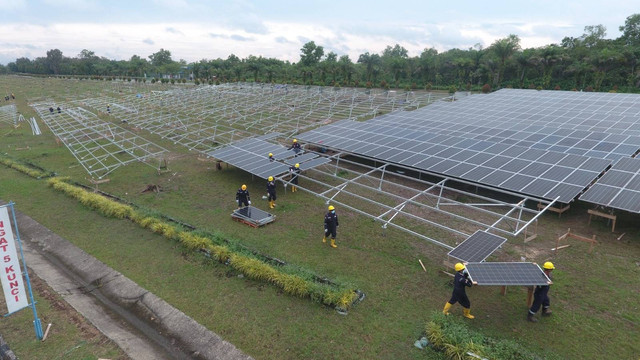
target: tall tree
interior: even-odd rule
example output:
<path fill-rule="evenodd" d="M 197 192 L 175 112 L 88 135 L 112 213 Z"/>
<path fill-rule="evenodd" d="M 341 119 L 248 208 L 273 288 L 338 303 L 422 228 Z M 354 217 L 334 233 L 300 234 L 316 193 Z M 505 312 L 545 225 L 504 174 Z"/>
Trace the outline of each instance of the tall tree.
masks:
<path fill-rule="evenodd" d="M 300 61 L 301 65 L 306 66 L 313 66 L 317 65 L 320 61 L 324 54 L 324 48 L 321 46 L 317 46 L 314 41 L 310 41 L 305 43 L 301 49 Z"/>
<path fill-rule="evenodd" d="M 47 57 L 46 59 L 47 65 L 49 69 L 52 73 L 57 75 L 59 73 L 59 69 L 63 58 L 62 50 L 61 52 L 59 49 L 52 49 L 46 52 Z"/>
<path fill-rule="evenodd" d="M 365 68 L 365 78 L 367 82 L 372 81 L 372 78 L 375 68 L 380 66 L 381 62 L 381 57 L 377 54 L 369 54 L 369 52 L 365 52 L 365 53 L 360 55 L 357 61 L 359 63 L 364 64 Z"/>
<path fill-rule="evenodd" d="M 499 39 L 494 42 L 489 48 L 497 57 L 499 61 L 498 76 L 495 83 L 498 85 L 501 85 L 503 78 L 507 60 L 511 58 L 513 54 L 520 50 L 520 40 L 518 36 L 511 33 L 507 38 Z"/>
<path fill-rule="evenodd" d="M 638 14 L 634 14 L 626 18 L 624 26 L 620 26 L 619 29 L 622 33 L 621 39 L 625 41 L 625 45 L 630 46 L 640 46 L 640 13 Z"/>
<path fill-rule="evenodd" d="M 161 48 L 159 51 L 153 54 L 148 56 L 150 60 L 152 66 L 157 67 L 158 67 L 172 63 L 173 61 L 171 57 L 171 53 L 169 50 L 165 50 Z"/>

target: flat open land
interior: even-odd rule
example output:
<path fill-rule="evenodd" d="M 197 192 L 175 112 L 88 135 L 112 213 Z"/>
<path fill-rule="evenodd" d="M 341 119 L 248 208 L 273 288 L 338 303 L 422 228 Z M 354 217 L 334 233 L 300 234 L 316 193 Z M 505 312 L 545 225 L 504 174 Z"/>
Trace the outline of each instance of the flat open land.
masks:
<path fill-rule="evenodd" d="M 337 208 L 340 218 L 337 250 L 321 242 L 325 202 L 307 191 L 284 192 L 280 185 L 274 223 L 256 229 L 232 220 L 230 214 L 236 208 L 235 193 L 241 184 L 247 184 L 255 206 L 267 211 L 265 181 L 230 165 L 216 170 L 216 163 L 198 160 L 201 154 L 169 139 L 121 122 L 102 108 L 87 108 L 101 118 L 167 150 L 167 172 L 135 161 L 104 175 L 109 181 L 98 185 L 100 190 L 192 225 L 201 230 L 221 235 L 249 248 L 309 270 L 340 283 L 350 283 L 367 295 L 345 315 L 309 299 L 289 296 L 272 285 L 247 279 L 224 265 L 210 261 L 126 220 L 107 218 L 47 186 L 45 180 L 37 180 L 0 164 L 0 199 L 15 202 L 16 208 L 166 301 L 256 359 L 422 359 L 427 357 L 412 345 L 425 332 L 425 324 L 435 312 L 440 311 L 451 294 L 451 277 L 442 272 L 448 250 L 396 229 L 383 229 L 380 223 L 346 209 Z M 550 294 L 554 314 L 534 324 L 526 322 L 526 288 L 511 286 L 503 296 L 498 287 L 473 287 L 467 291 L 475 317 L 468 326 L 495 338 L 512 339 L 542 356 L 548 353 L 564 359 L 637 359 L 640 354 L 640 237 L 639 216 L 620 212 L 614 233 L 605 219 L 594 218 L 588 226 L 588 204 L 572 203 L 570 210 L 560 215 L 550 212 L 542 215 L 537 225 L 538 238 L 524 244 L 522 237 L 510 238 L 488 261 L 552 261 L 556 267 Z M 90 187 L 92 177 L 28 104 L 50 101 L 67 104 L 87 98 L 118 101 L 121 97 L 167 90 L 167 86 L 91 80 L 54 79 L 0 76 L 0 90 L 15 94 L 17 111 L 26 118 L 35 117 L 43 134 L 36 137 L 27 122 L 0 121 L 0 155 L 32 164 Z M 590 254 L 588 244 L 569 239 L 570 246 L 555 252 L 556 239 L 568 230 L 587 237 L 595 235 L 598 243 Z M 449 238 L 441 229 L 423 228 L 424 234 L 436 239 Z M 10 344 L 19 357 L 31 344 Z M 455 304 L 452 316 L 462 316 L 462 309 Z M 56 309 L 42 306 L 43 317 Z M 162 191 L 143 191 L 153 184 Z M 424 262 L 426 273 L 417 260 Z"/>

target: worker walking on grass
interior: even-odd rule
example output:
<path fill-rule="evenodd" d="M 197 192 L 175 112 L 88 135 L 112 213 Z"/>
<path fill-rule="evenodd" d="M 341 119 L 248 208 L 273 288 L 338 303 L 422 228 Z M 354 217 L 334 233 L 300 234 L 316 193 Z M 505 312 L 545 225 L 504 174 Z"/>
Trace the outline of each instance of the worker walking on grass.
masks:
<path fill-rule="evenodd" d="M 298 179 L 300 172 L 300 165 L 301 164 L 297 163 L 295 165 L 289 168 L 289 172 L 291 173 L 291 179 L 290 181 L 292 185 L 292 192 L 296 192 L 297 191 Z"/>
<path fill-rule="evenodd" d="M 268 178 L 267 189 L 268 196 L 269 206 L 271 209 L 275 208 L 276 204 L 275 205 L 276 197 L 276 185 L 273 176 L 269 176 Z"/>
<path fill-rule="evenodd" d="M 454 280 L 454 289 L 450 300 L 445 305 L 443 311 L 444 315 L 449 315 L 449 309 L 458 301 L 463 307 L 463 316 L 470 319 L 474 319 L 474 316 L 470 314 L 470 302 L 466 294 L 466 287 L 470 287 L 473 285 L 468 276 L 465 265 L 461 263 L 456 263 L 454 267 L 456 272 Z"/>
<path fill-rule="evenodd" d="M 550 287 L 551 282 L 550 280 L 548 285 L 540 285 L 536 286 L 534 293 L 534 300 L 532 305 L 528 312 L 527 316 L 527 320 L 531 322 L 537 322 L 538 320 L 534 316 L 542 305 L 542 316 L 549 316 L 553 313 L 549 309 L 550 305 L 550 301 L 548 296 L 548 292 Z M 547 277 L 551 280 L 551 273 L 555 268 L 552 262 L 545 262 L 543 265 L 544 272 Z"/>
<path fill-rule="evenodd" d="M 251 204 L 249 191 L 247 189 L 247 185 L 243 184 L 236 194 L 236 200 L 238 204 L 238 208 L 240 208 L 244 205 L 245 207 L 250 205 Z"/>
<path fill-rule="evenodd" d="M 322 241 L 324 243 L 326 243 L 327 237 L 331 236 L 330 246 L 334 248 L 338 248 L 335 242 L 337 231 L 337 227 L 339 226 L 338 217 L 336 213 L 333 205 L 330 205 L 326 214 L 324 218 L 324 235 Z"/>

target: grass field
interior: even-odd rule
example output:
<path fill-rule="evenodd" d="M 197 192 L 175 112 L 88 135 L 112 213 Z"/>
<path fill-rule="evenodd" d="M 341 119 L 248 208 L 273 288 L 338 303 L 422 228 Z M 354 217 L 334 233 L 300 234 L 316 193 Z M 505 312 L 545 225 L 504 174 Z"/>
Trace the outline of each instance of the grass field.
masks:
<path fill-rule="evenodd" d="M 280 186 L 276 222 L 256 230 L 231 220 L 229 215 L 235 207 L 234 194 L 240 184 L 247 183 L 256 206 L 267 210 L 267 203 L 258 199 L 264 192 L 264 182 L 232 166 L 217 172 L 213 163 L 199 162 L 195 153 L 191 153 L 151 134 L 142 132 L 138 134 L 170 150 L 169 171 L 160 175 L 153 168 L 136 163 L 115 170 L 100 189 L 206 230 L 220 233 L 251 248 L 311 270 L 338 281 L 351 283 L 366 293 L 366 298 L 345 316 L 307 299 L 289 297 L 270 285 L 241 278 L 234 271 L 186 251 L 176 244 L 126 221 L 105 218 L 46 186 L 45 181 L 33 179 L 5 167 L 0 167 L 0 199 L 14 201 L 18 209 L 143 286 L 257 359 L 421 359 L 427 356 L 411 345 L 422 333 L 432 311 L 440 310 L 451 294 L 450 277 L 441 272 L 446 250 L 393 229 L 382 230 L 379 223 L 340 209 L 339 248 L 334 250 L 321 243 L 324 202 L 308 193 L 283 193 Z M 635 215 L 620 216 L 614 234 L 603 220 L 596 220 L 587 228 L 586 204 L 572 204 L 571 210 L 560 217 L 552 213 L 543 215 L 538 226 L 539 237 L 525 246 L 521 238 L 511 239 L 490 260 L 519 261 L 522 256 L 539 263 L 552 259 L 557 269 L 550 294 L 554 315 L 535 324 L 526 323 L 526 289 L 511 287 L 503 297 L 496 287 L 475 287 L 468 291 L 475 317 L 470 326 L 490 336 L 515 340 L 542 355 L 548 352 L 567 359 L 637 359 L 640 354 L 640 265 L 640 232 Z M 16 130 L 11 124 L 0 122 L 0 152 L 16 159 L 25 160 L 88 185 L 87 174 L 63 145 L 57 144 L 51 132 L 40 122 L 43 135 L 34 137 L 25 122 Z M 100 81 L 0 77 L 0 89 L 16 93 L 18 110 L 26 117 L 36 116 L 27 103 L 28 97 L 77 98 L 82 94 L 99 94 L 113 85 Z M 599 243 L 591 255 L 586 244 L 571 240 L 571 246 L 555 253 L 550 250 L 567 228 L 586 236 L 596 235 Z M 157 193 L 140 193 L 149 184 L 160 185 L 164 191 Z M 16 344 L 16 351 L 31 351 L 30 344 Z M 438 239 L 440 230 L 432 230 L 429 235 Z M 461 307 L 455 306 L 454 316 L 461 316 Z M 419 266 L 418 258 L 426 265 L 427 273 Z"/>

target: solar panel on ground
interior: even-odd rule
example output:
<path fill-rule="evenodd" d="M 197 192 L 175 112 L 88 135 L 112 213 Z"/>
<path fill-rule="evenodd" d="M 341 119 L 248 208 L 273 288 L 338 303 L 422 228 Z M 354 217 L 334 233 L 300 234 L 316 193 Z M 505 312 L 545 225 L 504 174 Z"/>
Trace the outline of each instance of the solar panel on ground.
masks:
<path fill-rule="evenodd" d="M 274 215 L 252 206 L 248 206 L 236 210 L 231 214 L 232 218 L 239 220 L 253 226 L 261 226 L 274 221 L 276 216 Z"/>
<path fill-rule="evenodd" d="M 478 263 L 470 263 L 465 266 L 471 280 L 479 285 L 496 286 L 519 285 L 525 286 L 548 285 L 550 280 L 536 263 L 519 262 L 482 262 Z"/>
<path fill-rule="evenodd" d="M 448 253 L 448 255 L 465 262 L 482 262 L 500 247 L 507 239 L 479 230 L 472 235 Z"/>
<path fill-rule="evenodd" d="M 636 213 L 640 213 L 640 159 L 631 158 L 620 159 L 610 170 L 609 170 L 592 186 L 582 195 L 580 196 L 580 200 L 595 204 Z"/>

